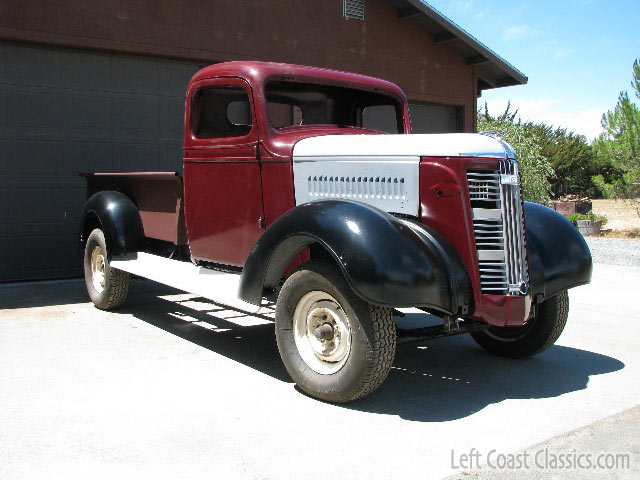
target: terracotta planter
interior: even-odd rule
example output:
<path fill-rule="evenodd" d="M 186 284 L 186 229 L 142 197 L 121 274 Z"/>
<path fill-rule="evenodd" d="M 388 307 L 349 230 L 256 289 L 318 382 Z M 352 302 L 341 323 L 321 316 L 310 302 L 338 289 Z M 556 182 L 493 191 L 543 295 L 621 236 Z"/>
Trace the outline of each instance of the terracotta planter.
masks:
<path fill-rule="evenodd" d="M 602 227 L 602 222 L 598 221 L 584 220 L 577 220 L 577 227 L 580 233 L 584 236 L 588 236 L 599 235 Z"/>

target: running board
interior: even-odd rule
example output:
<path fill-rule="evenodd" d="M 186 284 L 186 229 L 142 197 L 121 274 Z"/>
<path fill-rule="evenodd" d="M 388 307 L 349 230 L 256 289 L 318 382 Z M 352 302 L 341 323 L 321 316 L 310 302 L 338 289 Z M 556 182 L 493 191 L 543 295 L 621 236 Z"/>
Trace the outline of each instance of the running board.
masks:
<path fill-rule="evenodd" d="M 272 312 L 272 308 L 266 308 L 268 305 L 264 299 L 261 306 L 254 305 L 241 300 L 238 296 L 239 286 L 241 278 L 240 274 L 217 271 L 197 266 L 189 262 L 173 260 L 143 252 L 138 252 L 123 258 L 115 259 L 110 262 L 111 267 L 190 293 L 195 294 L 220 304 L 254 314 L 259 313 Z"/>

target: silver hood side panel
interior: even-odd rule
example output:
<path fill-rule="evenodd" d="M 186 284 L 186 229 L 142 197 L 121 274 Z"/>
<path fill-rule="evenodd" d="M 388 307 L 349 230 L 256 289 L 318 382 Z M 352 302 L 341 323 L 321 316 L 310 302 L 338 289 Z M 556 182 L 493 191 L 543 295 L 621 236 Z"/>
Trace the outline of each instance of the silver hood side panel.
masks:
<path fill-rule="evenodd" d="M 296 144 L 293 151 L 294 184 L 296 205 L 326 199 L 348 199 L 370 204 L 387 212 L 418 216 L 419 208 L 419 169 L 420 157 L 426 156 L 447 157 L 477 157 L 506 159 L 513 157 L 513 151 L 509 145 L 499 139 L 479 134 L 414 134 L 410 135 L 330 135 L 306 138 Z"/>
<path fill-rule="evenodd" d="M 357 201 L 369 204 L 388 212 L 417 216 L 419 203 L 419 190 L 418 179 L 419 157 L 402 156 L 394 157 L 361 157 L 335 156 L 333 157 L 315 157 L 302 160 L 294 158 L 294 182 L 296 205 L 326 199 L 344 199 Z"/>

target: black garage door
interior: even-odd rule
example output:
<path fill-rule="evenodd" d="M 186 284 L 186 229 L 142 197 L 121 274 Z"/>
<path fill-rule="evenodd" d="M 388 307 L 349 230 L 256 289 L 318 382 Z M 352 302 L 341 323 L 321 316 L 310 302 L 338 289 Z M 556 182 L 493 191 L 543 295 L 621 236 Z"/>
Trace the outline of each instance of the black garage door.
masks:
<path fill-rule="evenodd" d="M 0 281 L 67 277 L 81 274 L 81 261 L 77 246 L 77 229 L 85 193 L 84 182 L 77 173 L 91 171 L 181 171 L 181 154 L 184 96 L 188 80 L 203 65 L 165 59 L 0 42 Z"/>
<path fill-rule="evenodd" d="M 413 133 L 448 133 L 463 132 L 463 108 L 455 106 L 432 104 L 409 103 L 410 115 Z"/>

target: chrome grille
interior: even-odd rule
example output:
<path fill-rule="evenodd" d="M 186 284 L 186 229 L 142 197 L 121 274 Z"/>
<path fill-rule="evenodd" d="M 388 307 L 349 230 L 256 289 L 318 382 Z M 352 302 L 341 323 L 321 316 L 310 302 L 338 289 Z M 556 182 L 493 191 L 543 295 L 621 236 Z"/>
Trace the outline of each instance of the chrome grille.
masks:
<path fill-rule="evenodd" d="M 494 173 L 470 172 L 467 173 L 470 201 L 498 201 L 500 198 L 500 179 L 498 175 Z"/>
<path fill-rule="evenodd" d="M 467 171 L 467 178 L 473 217 L 475 244 L 478 256 L 481 287 L 483 293 L 514 295 L 522 295 L 527 292 L 529 280 L 524 229 L 523 207 L 518 164 L 514 159 L 499 162 L 497 171 Z"/>

